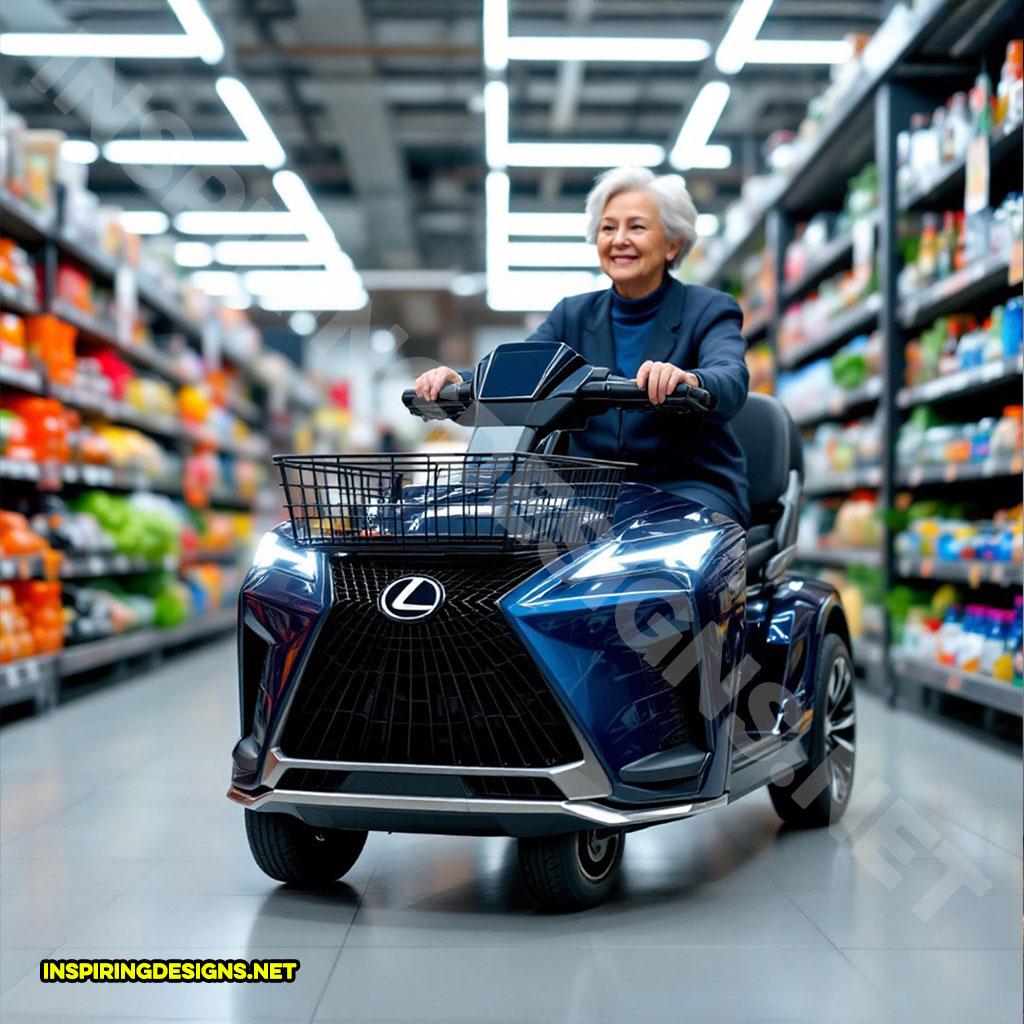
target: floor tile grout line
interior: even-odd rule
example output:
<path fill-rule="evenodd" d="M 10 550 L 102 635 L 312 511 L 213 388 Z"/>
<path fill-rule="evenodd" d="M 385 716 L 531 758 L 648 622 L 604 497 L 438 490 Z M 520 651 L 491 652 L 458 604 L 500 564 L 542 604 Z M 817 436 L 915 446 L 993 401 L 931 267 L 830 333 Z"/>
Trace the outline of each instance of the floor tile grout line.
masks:
<path fill-rule="evenodd" d="M 954 819 L 946 812 L 926 804 L 924 806 L 932 813 L 944 819 L 951 824 L 971 833 L 997 849 L 1020 860 L 1024 859 L 1016 850 L 1011 850 L 980 832 L 975 828 Z M 973 860 L 958 850 L 959 854 L 966 859 Z"/>
<path fill-rule="evenodd" d="M 348 938 L 362 905 L 366 894 L 379 868 L 384 856 L 384 850 L 375 862 L 369 877 L 357 902 L 355 911 L 346 930 L 336 956 L 326 977 L 323 987 L 318 996 L 308 1023 L 310 1024 L 314 1021 L 319 1010 L 321 1003 L 336 969 Z"/>

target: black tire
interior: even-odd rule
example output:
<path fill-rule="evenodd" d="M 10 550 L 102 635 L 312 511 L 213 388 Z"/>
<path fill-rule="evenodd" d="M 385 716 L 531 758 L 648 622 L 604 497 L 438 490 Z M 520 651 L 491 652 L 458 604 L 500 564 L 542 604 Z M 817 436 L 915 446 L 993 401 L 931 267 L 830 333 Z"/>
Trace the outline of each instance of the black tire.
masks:
<path fill-rule="evenodd" d="M 849 650 L 840 636 L 830 633 L 825 636 L 819 649 L 815 679 L 814 713 L 810 741 L 810 760 L 806 765 L 796 769 L 791 780 L 785 783 L 771 783 L 768 788 L 775 810 L 786 823 L 802 828 L 825 827 L 841 818 L 847 807 L 852 789 L 855 758 L 855 706 L 853 669 Z"/>
<path fill-rule="evenodd" d="M 600 904 L 608 896 L 618 877 L 626 837 L 621 831 L 594 830 L 551 837 L 519 839 L 518 854 L 521 872 L 529 894 L 538 905 L 549 910 L 561 912 L 585 909 Z"/>
<path fill-rule="evenodd" d="M 368 835 L 367 831 L 318 828 L 307 824 L 289 814 L 258 812 L 246 809 L 245 816 L 247 839 L 254 859 L 262 871 L 276 880 L 300 887 L 319 888 L 339 879 L 353 867 L 363 849 Z"/>

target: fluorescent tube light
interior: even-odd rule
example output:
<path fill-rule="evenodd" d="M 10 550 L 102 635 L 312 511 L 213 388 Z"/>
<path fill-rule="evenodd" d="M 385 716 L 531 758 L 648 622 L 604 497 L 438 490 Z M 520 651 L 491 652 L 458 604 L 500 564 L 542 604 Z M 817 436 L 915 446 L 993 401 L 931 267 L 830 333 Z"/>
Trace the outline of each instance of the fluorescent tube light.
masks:
<path fill-rule="evenodd" d="M 617 62 L 694 62 L 703 60 L 712 52 L 709 43 L 702 39 L 680 38 L 675 39 L 647 38 L 541 36 L 514 36 L 507 39 L 507 56 L 509 60 Z"/>
<path fill-rule="evenodd" d="M 506 271 L 496 275 L 488 275 L 487 303 L 492 310 L 527 312 L 533 311 L 548 312 L 563 298 L 569 295 L 595 290 L 608 285 L 608 279 L 603 275 L 577 271 Z"/>
<path fill-rule="evenodd" d="M 488 166 L 492 168 L 504 167 L 507 159 L 509 106 L 508 89 L 504 82 L 490 81 L 484 89 L 485 135 L 485 155 Z"/>
<path fill-rule="evenodd" d="M 711 144 L 694 151 L 684 153 L 674 150 L 670 157 L 670 162 L 676 167 L 683 170 L 696 169 L 725 169 L 731 166 L 732 160 L 732 152 L 729 146 L 721 144 Z"/>
<path fill-rule="evenodd" d="M 489 283 L 493 274 L 507 271 L 506 251 L 508 243 L 508 212 L 510 192 L 510 179 L 506 172 L 490 171 L 485 180 L 486 265 Z"/>
<path fill-rule="evenodd" d="M 755 40 L 750 46 L 746 62 L 764 64 L 842 64 L 849 60 L 853 54 L 853 45 L 846 40 L 819 40 Z"/>
<path fill-rule="evenodd" d="M 273 185 L 281 198 L 300 225 L 309 240 L 324 250 L 325 255 L 340 253 L 340 247 L 332 229 L 299 175 L 289 170 L 279 170 L 273 176 Z"/>
<path fill-rule="evenodd" d="M 749 49 L 756 39 L 771 7 L 773 0 L 742 0 L 716 52 L 715 61 L 718 70 L 725 74 L 734 74 L 741 70 L 748 58 Z"/>
<path fill-rule="evenodd" d="M 719 219 L 716 215 L 708 213 L 698 214 L 696 219 L 695 226 L 698 235 L 703 236 L 709 236 L 713 235 L 717 232 L 719 225 Z"/>
<path fill-rule="evenodd" d="M 205 270 L 196 272 L 190 276 L 190 282 L 211 296 L 220 297 L 236 294 L 242 290 L 241 276 L 233 271 L 216 270 L 210 271 Z"/>
<path fill-rule="evenodd" d="M 708 141 L 727 103 L 731 91 L 729 85 L 722 81 L 712 81 L 703 86 L 691 105 L 669 157 L 670 162 L 677 167 L 683 168 L 695 166 L 694 158 L 707 147 Z"/>
<path fill-rule="evenodd" d="M 569 267 L 573 268 L 596 267 L 600 265 L 598 254 L 595 246 L 585 242 L 516 242 L 507 244 L 506 259 L 509 267 Z"/>
<path fill-rule="evenodd" d="M 239 292 L 232 295 L 223 297 L 221 301 L 223 305 L 236 310 L 244 310 L 249 308 L 253 305 L 253 300 L 251 296 L 244 292 Z"/>
<path fill-rule="evenodd" d="M 159 235 L 164 233 L 169 229 L 170 219 L 167 214 L 159 210 L 150 211 L 124 211 L 120 214 L 119 221 L 124 230 L 137 235 Z"/>
<path fill-rule="evenodd" d="M 340 274 L 323 269 L 309 270 L 275 270 L 252 270 L 245 273 L 242 278 L 244 289 L 252 293 L 259 295 L 291 291 L 302 292 L 316 292 L 326 289 L 341 287 L 362 286 L 359 276 L 353 272 Z"/>
<path fill-rule="evenodd" d="M 212 262 L 213 254 L 212 247 L 202 242 L 185 241 L 174 244 L 174 256 L 176 264 L 186 267 L 202 267 L 207 266 Z"/>
<path fill-rule="evenodd" d="M 109 162 L 125 164 L 201 166 L 239 165 L 256 166 L 264 164 L 264 152 L 247 140 L 139 139 L 124 139 L 107 142 L 103 148 L 103 155 Z"/>
<path fill-rule="evenodd" d="M 191 235 L 244 235 L 248 236 L 271 235 L 296 235 L 304 233 L 296 217 L 291 212 L 265 211 L 186 211 L 174 216 L 174 226 L 177 231 Z"/>
<path fill-rule="evenodd" d="M 322 253 L 317 246 L 308 241 L 252 241 L 232 240 L 217 243 L 213 250 L 215 262 L 225 265 L 252 266 L 321 266 L 324 262 Z"/>
<path fill-rule="evenodd" d="M 9 56 L 40 57 L 99 58 L 190 59 L 199 56 L 198 43 L 187 35 L 169 34 L 92 34 L 84 32 L 64 33 L 10 32 L 0 34 L 0 54 Z"/>
<path fill-rule="evenodd" d="M 586 229 L 586 213 L 528 213 L 509 213 L 508 215 L 508 234 L 515 236 L 538 236 L 583 237 Z"/>
<path fill-rule="evenodd" d="M 662 147 L 654 144 L 632 143 L 557 143 L 509 143 L 506 147 L 506 165 L 511 166 L 536 167 L 608 167 L 622 165 L 657 166 L 663 162 L 665 154 Z"/>
<path fill-rule="evenodd" d="M 265 310 L 278 312 L 295 311 L 352 311 L 364 308 L 369 300 L 368 294 L 359 286 L 343 288 L 336 284 L 311 293 L 297 293 L 289 291 L 281 293 L 272 293 L 259 296 L 259 303 Z"/>
<path fill-rule="evenodd" d="M 484 62 L 487 69 L 497 72 L 505 70 L 508 60 L 508 0 L 484 0 L 482 17 Z"/>
<path fill-rule="evenodd" d="M 217 79 L 215 87 L 218 94 L 244 135 L 262 153 L 264 166 L 270 169 L 279 168 L 285 161 L 285 153 L 273 131 L 248 88 L 238 79 L 231 76 L 224 76 Z"/>
<path fill-rule="evenodd" d="M 70 163 L 81 164 L 92 164 L 99 158 L 99 146 L 90 140 L 78 139 L 66 139 L 60 143 L 60 158 Z"/>
<path fill-rule="evenodd" d="M 224 46 L 220 36 L 199 0 L 168 0 L 170 6 L 184 31 L 195 47 L 197 55 L 207 64 L 216 64 L 224 57 Z"/>

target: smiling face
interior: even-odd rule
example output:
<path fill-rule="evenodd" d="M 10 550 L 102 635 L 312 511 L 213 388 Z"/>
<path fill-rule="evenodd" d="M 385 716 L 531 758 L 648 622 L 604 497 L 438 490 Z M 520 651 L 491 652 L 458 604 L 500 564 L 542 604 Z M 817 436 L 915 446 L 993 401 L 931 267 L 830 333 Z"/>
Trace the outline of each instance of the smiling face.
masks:
<path fill-rule="evenodd" d="M 667 240 L 656 202 L 648 193 L 641 191 L 626 191 L 613 196 L 605 206 L 597 231 L 597 246 L 602 270 L 612 281 L 617 292 L 625 298 L 640 298 L 657 288 L 660 284 L 668 264 L 679 252 L 680 242 Z"/>

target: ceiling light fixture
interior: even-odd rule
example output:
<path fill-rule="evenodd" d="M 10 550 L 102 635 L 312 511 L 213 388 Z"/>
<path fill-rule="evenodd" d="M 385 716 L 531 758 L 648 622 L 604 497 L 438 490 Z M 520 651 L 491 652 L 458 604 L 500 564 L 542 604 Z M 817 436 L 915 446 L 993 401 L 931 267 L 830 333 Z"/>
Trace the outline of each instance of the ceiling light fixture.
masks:
<path fill-rule="evenodd" d="M 509 98 L 506 83 L 499 81 L 490 81 L 484 89 L 485 131 L 485 155 L 488 168 L 501 168 L 506 166 L 508 143 Z"/>
<path fill-rule="evenodd" d="M 174 226 L 177 231 L 191 235 L 243 235 L 248 236 L 271 235 L 298 235 L 304 233 L 296 218 L 291 212 L 265 211 L 186 211 L 174 216 Z"/>
<path fill-rule="evenodd" d="M 538 167 L 608 167 L 621 165 L 658 166 L 664 161 L 665 151 L 660 145 L 639 143 L 570 143 L 523 142 L 506 144 L 506 162 L 507 166 Z"/>
<path fill-rule="evenodd" d="M 586 230 L 586 213 L 565 213 L 525 212 L 515 213 L 509 212 L 508 217 L 508 233 L 513 236 L 537 236 L 582 237 Z"/>
<path fill-rule="evenodd" d="M 168 0 L 169 5 L 187 36 L 192 42 L 199 57 L 207 64 L 216 64 L 224 57 L 223 41 L 199 0 Z"/>
<path fill-rule="evenodd" d="M 98 159 L 100 151 L 98 145 L 90 140 L 78 139 L 66 139 L 60 143 L 60 158 L 70 163 L 81 164 L 92 164 Z"/>
<path fill-rule="evenodd" d="M 218 95 L 249 142 L 261 152 L 263 165 L 270 169 L 276 169 L 285 162 L 285 153 L 273 131 L 248 88 L 237 78 L 230 76 L 224 76 L 217 79 L 215 86 Z"/>
<path fill-rule="evenodd" d="M 200 56 L 196 41 L 186 35 L 170 34 L 91 34 L 84 32 L 63 33 L 9 32 L 0 34 L 0 54 L 8 56 L 33 57 L 175 59 L 190 59 Z"/>
<path fill-rule="evenodd" d="M 600 263 L 595 245 L 584 242 L 510 242 L 506 248 L 506 259 L 509 267 L 559 267 L 580 268 L 599 267 Z"/>
<path fill-rule="evenodd" d="M 322 253 L 317 246 L 308 241 L 255 241 L 229 240 L 215 244 L 213 249 L 215 262 L 225 265 L 250 266 L 320 266 L 324 262 Z"/>
<path fill-rule="evenodd" d="M 159 210 L 150 211 L 123 211 L 118 218 L 123 229 L 130 233 L 138 235 L 159 235 L 164 233 L 169 229 L 170 219 L 167 214 Z"/>
<path fill-rule="evenodd" d="M 220 297 L 236 294 L 242 290 L 241 276 L 233 271 L 217 270 L 203 270 L 192 274 L 189 279 L 193 285 L 211 296 Z"/>
<path fill-rule="evenodd" d="M 688 38 L 668 39 L 654 38 L 584 37 L 554 36 L 515 36 L 507 38 L 506 51 L 508 60 L 615 62 L 694 62 L 703 60 L 711 53 L 711 47 L 705 40 Z"/>
<path fill-rule="evenodd" d="M 716 52 L 715 61 L 718 70 L 725 74 L 734 74 L 740 71 L 748 59 L 749 50 L 757 37 L 771 7 L 773 0 L 742 0 Z"/>
<path fill-rule="evenodd" d="M 708 141 L 727 103 L 731 91 L 729 85 L 721 80 L 705 83 L 691 105 L 669 157 L 670 162 L 675 166 L 683 169 L 695 166 L 695 159 L 708 145 Z"/>
<path fill-rule="evenodd" d="M 213 260 L 213 251 L 211 246 L 202 242 L 185 241 L 176 243 L 174 247 L 174 259 L 179 266 L 188 267 L 201 267 L 208 266 Z"/>
<path fill-rule="evenodd" d="M 487 69 L 497 72 L 505 71 L 508 61 L 508 0 L 484 0 L 482 21 L 484 62 Z"/>
<path fill-rule="evenodd" d="M 264 164 L 264 154 L 248 140 L 144 139 L 121 139 L 108 142 L 103 146 L 103 156 L 110 162 L 124 164 L 153 165 L 205 166 L 235 165 L 256 166 Z"/>
<path fill-rule="evenodd" d="M 844 63 L 852 57 L 854 50 L 852 44 L 845 40 L 801 40 L 754 40 L 749 49 L 746 63 L 757 64 L 822 64 L 831 65 Z"/>

